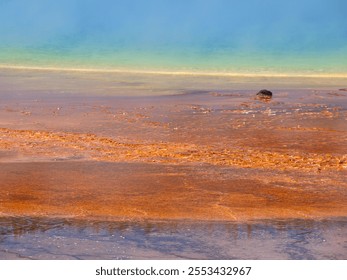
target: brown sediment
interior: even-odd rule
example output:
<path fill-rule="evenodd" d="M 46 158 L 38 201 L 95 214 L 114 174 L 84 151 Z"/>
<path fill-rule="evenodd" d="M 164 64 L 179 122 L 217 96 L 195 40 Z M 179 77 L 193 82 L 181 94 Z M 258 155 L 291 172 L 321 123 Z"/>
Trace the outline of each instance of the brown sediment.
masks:
<path fill-rule="evenodd" d="M 345 216 L 347 211 L 346 200 L 346 182 L 336 174 L 322 174 L 316 175 L 294 172 L 284 172 L 274 173 L 270 171 L 212 167 L 208 165 L 166 165 L 131 163 L 68 162 L 46 163 L 21 163 L 1 164 L 0 215 L 24 215 L 42 217 L 75 217 L 87 219 L 120 220 L 162 219 L 214 220 L 235 221 L 278 218 L 316 218 Z"/>
<path fill-rule="evenodd" d="M 315 218 L 347 215 L 347 96 L 328 90 L 298 90 L 274 92 L 274 99 L 266 103 L 254 99 L 255 92 L 245 91 L 191 91 L 187 94 L 173 96 L 120 98 L 122 97 L 68 96 L 56 95 L 48 96 L 32 93 L 16 98 L 5 96 L 0 111 L 0 215 L 56 216 L 103 219 L 181 219 L 204 220 L 241 220 L 283 218 Z"/>
<path fill-rule="evenodd" d="M 147 162 L 170 163 L 178 164 L 194 162 L 206 163 L 215 165 L 248 167 L 257 168 L 268 168 L 284 170 L 294 169 L 315 170 L 319 169 L 340 170 L 347 168 L 347 155 L 340 155 L 336 156 L 329 154 L 273 152 L 269 150 L 236 147 L 232 149 L 218 148 L 210 146 L 181 143 L 126 143 L 107 137 L 101 137 L 95 134 L 72 133 L 25 130 L 13 130 L 4 128 L 0 128 L 0 136 L 2 140 L 0 144 L 0 148 L 5 149 L 15 149 L 27 157 L 31 157 L 35 156 L 53 160 L 60 157 L 65 153 L 73 155 L 82 153 L 86 157 L 93 160 L 116 162 Z"/>

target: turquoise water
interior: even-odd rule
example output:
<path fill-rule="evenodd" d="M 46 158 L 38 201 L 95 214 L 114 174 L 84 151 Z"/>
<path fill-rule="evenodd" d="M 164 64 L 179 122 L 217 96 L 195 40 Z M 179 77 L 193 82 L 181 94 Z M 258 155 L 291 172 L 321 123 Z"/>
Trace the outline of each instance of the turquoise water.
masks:
<path fill-rule="evenodd" d="M 347 21 L 345 13 L 347 9 L 347 0 L 294 0 L 290 1 L 256 0 L 235 1 L 231 0 L 199 0 L 182 1 L 154 0 L 142 1 L 138 0 L 120 1 L 102 0 L 98 1 L 86 0 L 62 1 L 40 0 L 27 1 L 21 0 L 0 0 L 0 66 L 35 67 L 148 71 L 201 72 L 215 73 L 286 74 L 328 74 L 347 75 Z"/>

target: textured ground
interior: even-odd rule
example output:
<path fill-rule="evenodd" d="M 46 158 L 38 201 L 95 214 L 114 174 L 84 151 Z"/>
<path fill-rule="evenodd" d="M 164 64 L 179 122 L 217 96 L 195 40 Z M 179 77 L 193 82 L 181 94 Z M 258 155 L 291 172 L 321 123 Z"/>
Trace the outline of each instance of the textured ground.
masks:
<path fill-rule="evenodd" d="M 274 99 L 267 101 L 254 99 L 255 92 L 251 90 L 226 90 L 214 91 L 186 90 L 181 95 L 142 97 L 115 97 L 56 93 L 48 95 L 35 92 L 14 95 L 4 94 L 0 108 L 0 187 L 0 215 L 60 216 L 108 219 L 187 219 L 210 220 L 242 220 L 272 218 L 310 218 L 346 216 L 347 210 L 347 95 L 345 91 L 333 90 L 274 90 Z"/>

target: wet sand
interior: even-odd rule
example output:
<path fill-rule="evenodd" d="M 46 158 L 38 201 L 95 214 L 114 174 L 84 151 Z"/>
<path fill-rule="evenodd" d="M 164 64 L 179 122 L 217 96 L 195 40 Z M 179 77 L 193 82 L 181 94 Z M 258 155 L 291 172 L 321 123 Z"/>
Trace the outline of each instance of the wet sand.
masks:
<path fill-rule="evenodd" d="M 179 78 L 180 83 L 150 82 L 148 78 L 117 81 L 112 87 L 107 79 L 107 92 L 100 93 L 91 86 L 75 86 L 75 76 L 64 77 L 66 83 L 51 84 L 52 77 L 45 77 L 46 84 L 37 73 L 22 73 L 18 84 L 13 83 L 16 79 L 16 72 L 8 72 L 0 79 L 4 86 L 0 93 L 0 216 L 4 219 L 11 217 L 91 220 L 115 222 L 170 221 L 251 223 L 265 220 L 302 219 L 307 221 L 325 219 L 345 219 L 347 211 L 347 93 L 338 87 L 300 88 L 298 84 L 290 88 L 272 88 L 275 97 L 267 101 L 256 99 L 255 84 L 232 83 L 217 79 L 198 81 L 189 86 Z M 258 86 L 267 84 L 265 78 Z M 99 84 L 87 79 L 91 85 Z"/>

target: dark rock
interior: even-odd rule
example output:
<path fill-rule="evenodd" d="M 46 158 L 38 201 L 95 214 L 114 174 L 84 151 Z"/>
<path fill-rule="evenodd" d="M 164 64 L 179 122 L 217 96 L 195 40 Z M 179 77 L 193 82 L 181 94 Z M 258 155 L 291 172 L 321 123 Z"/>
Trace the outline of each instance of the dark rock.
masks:
<path fill-rule="evenodd" d="M 260 90 L 257 94 L 257 97 L 262 98 L 272 98 L 272 92 L 268 90 L 264 89 Z"/>
<path fill-rule="evenodd" d="M 340 88 L 342 89 L 338 89 L 341 91 L 347 91 L 347 88 Z"/>

